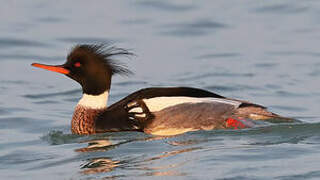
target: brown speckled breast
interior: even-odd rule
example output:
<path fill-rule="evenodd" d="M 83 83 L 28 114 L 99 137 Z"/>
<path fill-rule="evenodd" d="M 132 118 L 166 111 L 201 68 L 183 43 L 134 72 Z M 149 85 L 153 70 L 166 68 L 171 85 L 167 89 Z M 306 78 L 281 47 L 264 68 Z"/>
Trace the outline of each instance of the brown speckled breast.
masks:
<path fill-rule="evenodd" d="M 77 105 L 75 109 L 71 123 L 71 130 L 73 134 L 82 134 L 80 135 L 87 134 L 94 134 L 96 133 L 95 128 L 95 118 L 102 112 L 106 110 L 104 109 L 93 109 L 87 108 L 83 106 L 79 105 Z"/>

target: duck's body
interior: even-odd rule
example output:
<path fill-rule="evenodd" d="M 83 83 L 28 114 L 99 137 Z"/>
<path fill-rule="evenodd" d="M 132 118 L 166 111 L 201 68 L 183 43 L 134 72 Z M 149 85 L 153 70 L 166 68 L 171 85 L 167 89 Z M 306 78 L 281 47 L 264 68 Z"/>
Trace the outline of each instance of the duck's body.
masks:
<path fill-rule="evenodd" d="M 140 90 L 130 95 L 108 107 L 103 107 L 91 106 L 91 101 L 85 101 L 89 104 L 84 103 L 85 97 L 81 99 L 75 110 L 72 120 L 72 132 L 76 134 L 86 134 L 101 133 L 111 131 L 142 131 L 150 134 L 159 135 L 171 135 L 178 134 L 189 131 L 234 128 L 247 128 L 253 126 L 252 122 L 247 120 L 247 118 L 255 120 L 272 118 L 276 118 L 280 116 L 267 111 L 265 107 L 255 104 L 238 100 L 229 99 L 211 92 L 199 89 L 186 87 L 160 88 L 148 88 Z M 98 95 L 96 100 L 104 98 L 102 95 Z"/>
<path fill-rule="evenodd" d="M 133 93 L 108 107 L 107 103 L 111 81 L 111 76 L 116 73 L 126 73 L 130 71 L 111 61 L 108 57 L 121 54 L 130 54 L 122 49 L 111 48 L 105 50 L 104 46 L 88 45 L 81 45 L 75 47 L 68 57 L 68 61 L 64 65 L 56 66 L 51 66 L 39 64 L 32 64 L 34 66 L 65 74 L 78 82 L 82 85 L 83 92 L 83 96 L 77 105 L 72 119 L 71 128 L 72 132 L 76 134 L 91 134 L 115 131 L 142 131 L 146 133 L 157 135 L 174 135 L 190 131 L 233 128 L 246 128 L 254 126 L 254 120 L 277 119 L 286 119 L 268 111 L 263 106 L 244 101 L 227 98 L 205 90 L 186 87 L 160 88 L 146 88 Z M 116 51 L 111 54 L 110 50 Z"/>

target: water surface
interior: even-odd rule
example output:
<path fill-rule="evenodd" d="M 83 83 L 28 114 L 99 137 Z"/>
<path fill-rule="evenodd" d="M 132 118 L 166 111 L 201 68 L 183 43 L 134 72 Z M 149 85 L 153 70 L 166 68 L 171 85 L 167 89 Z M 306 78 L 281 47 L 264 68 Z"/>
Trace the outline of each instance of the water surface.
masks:
<path fill-rule="evenodd" d="M 31 0 L 22 2 L 10 1 L 2 4 L 0 9 L 0 179 L 153 179 L 278 179 L 282 180 L 303 179 L 319 179 L 320 119 L 319 104 L 320 100 L 319 21 L 320 4 L 316 1 L 255 1 L 251 0 L 239 1 L 232 0 L 228 1 L 118 1 L 49 1 Z M 206 89 L 230 97 L 249 100 L 269 107 L 273 112 L 301 120 L 304 123 L 272 125 L 237 131 L 233 130 L 204 131 L 192 132 L 172 137 L 156 137 L 136 132 L 109 133 L 89 136 L 72 135 L 70 131 L 70 122 L 74 107 L 81 96 L 81 91 L 79 85 L 61 75 L 32 68 L 30 64 L 34 62 L 57 64 L 63 63 L 69 50 L 77 43 L 113 43 L 118 46 L 132 50 L 136 55 L 130 58 L 119 58 L 124 62 L 136 73 L 133 77 L 114 77 L 108 104 L 112 104 L 135 90 L 151 86 L 191 86 Z"/>

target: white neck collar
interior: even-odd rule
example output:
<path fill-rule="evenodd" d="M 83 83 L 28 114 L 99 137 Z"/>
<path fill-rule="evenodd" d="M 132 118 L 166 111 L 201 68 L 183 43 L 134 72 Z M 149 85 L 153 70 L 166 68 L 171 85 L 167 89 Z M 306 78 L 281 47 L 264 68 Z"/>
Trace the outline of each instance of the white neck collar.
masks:
<path fill-rule="evenodd" d="M 80 105 L 88 108 L 95 109 L 102 109 L 107 107 L 107 102 L 109 94 L 108 90 L 107 92 L 106 90 L 105 92 L 99 95 L 89 95 L 84 93 L 82 97 L 78 103 L 78 105 Z"/>

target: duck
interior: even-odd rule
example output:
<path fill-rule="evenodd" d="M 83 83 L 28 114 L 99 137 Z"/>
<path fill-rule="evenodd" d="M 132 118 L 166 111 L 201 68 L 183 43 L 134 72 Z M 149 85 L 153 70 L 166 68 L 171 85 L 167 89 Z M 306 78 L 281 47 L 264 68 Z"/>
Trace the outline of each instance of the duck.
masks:
<path fill-rule="evenodd" d="M 86 135 L 100 133 L 126 131 L 137 131 L 158 136 L 169 136 L 176 135 L 192 131 L 204 130 L 227 129 L 242 129 L 255 127 L 256 122 L 262 121 L 273 120 L 273 122 L 291 122 L 291 118 L 284 117 L 269 111 L 264 106 L 247 101 L 229 98 L 223 96 L 203 89 L 190 87 L 152 87 L 144 88 L 132 93 L 115 103 L 109 106 L 107 104 L 110 91 L 112 77 L 117 74 L 122 75 L 130 75 L 133 73 L 124 64 L 116 60 L 115 57 L 120 56 L 131 56 L 133 53 L 125 49 L 103 44 L 79 44 L 74 46 L 68 55 L 64 64 L 60 65 L 49 65 L 37 63 L 31 63 L 32 66 L 62 74 L 72 79 L 80 84 L 82 88 L 82 96 L 78 103 L 75 107 L 71 122 L 71 130 L 73 134 Z"/>

